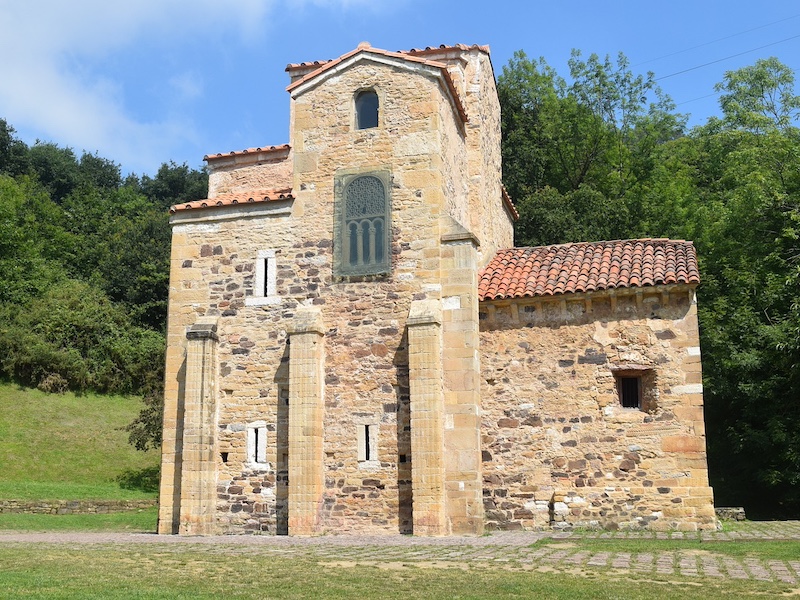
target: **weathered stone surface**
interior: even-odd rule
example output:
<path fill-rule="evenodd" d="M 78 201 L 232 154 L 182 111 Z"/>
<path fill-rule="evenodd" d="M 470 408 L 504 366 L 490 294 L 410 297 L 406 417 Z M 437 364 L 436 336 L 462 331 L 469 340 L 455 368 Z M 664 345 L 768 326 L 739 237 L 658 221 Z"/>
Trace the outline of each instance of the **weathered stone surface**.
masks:
<path fill-rule="evenodd" d="M 509 497 L 508 507 L 498 506 L 486 520 L 494 529 L 507 527 L 524 503 L 511 500 L 524 485 L 533 485 L 557 498 L 558 510 L 537 514 L 533 526 L 543 527 L 560 522 L 563 526 L 604 527 L 613 522 L 624 528 L 648 528 L 668 514 L 669 528 L 685 521 L 703 528 L 713 528 L 716 520 L 700 514 L 702 507 L 713 507 L 705 463 L 705 438 L 696 428 L 703 408 L 692 403 L 691 395 L 670 393 L 684 384 L 690 374 L 685 368 L 686 348 L 699 344 L 693 291 L 687 288 L 681 293 L 674 289 L 667 302 L 655 308 L 645 301 L 641 307 L 618 296 L 613 304 L 608 295 L 593 293 L 592 312 L 577 317 L 559 305 L 559 300 L 538 301 L 538 311 L 525 311 L 522 306 L 512 312 L 510 301 L 495 301 L 480 309 L 492 317 L 481 320 L 482 426 L 484 450 L 492 454 L 492 462 L 484 462 L 484 498 Z M 642 410 L 622 408 L 616 387 L 615 367 L 634 363 L 648 369 L 642 377 Z M 566 377 L 559 377 L 559 387 L 548 386 L 549 378 L 564 368 L 565 356 L 577 356 Z M 537 421 L 521 420 L 517 427 L 508 427 L 510 417 L 522 411 L 537 415 Z M 570 490 L 578 491 L 586 501 L 579 510 L 568 501 Z M 683 499 L 702 495 L 700 506 L 687 503 Z M 693 469 L 687 467 L 689 457 L 700 457 Z M 667 330 L 675 335 L 654 335 Z M 653 289 L 654 299 L 661 295 Z"/>
<path fill-rule="evenodd" d="M 641 296 L 599 293 L 564 299 L 478 302 L 477 276 L 496 250 L 512 245 L 512 221 L 501 194 L 499 106 L 489 56 L 483 49 L 432 49 L 437 64 L 446 63 L 452 89 L 440 68 L 400 57 L 358 58 L 292 90 L 290 146 L 210 158 L 209 198 L 241 194 L 241 203 L 178 211 L 173 217 L 164 440 L 159 530 L 163 533 L 411 533 L 435 535 L 543 527 L 704 527 L 713 523 L 712 495 L 707 483 L 696 315 L 691 286 L 672 286 L 664 298 L 656 287 Z M 388 172 L 388 272 L 356 277 L 337 273 L 337 182 L 347 175 Z M 642 367 L 642 410 L 621 408 L 614 366 Z M 380 100 L 379 127 L 361 130 L 354 127 L 353 95 L 374 88 Z M 292 189 L 291 199 L 247 202 L 259 189 Z M 187 339 L 187 328 L 215 321 L 215 338 Z M 253 456 L 255 430 L 266 437 L 264 456 Z"/>

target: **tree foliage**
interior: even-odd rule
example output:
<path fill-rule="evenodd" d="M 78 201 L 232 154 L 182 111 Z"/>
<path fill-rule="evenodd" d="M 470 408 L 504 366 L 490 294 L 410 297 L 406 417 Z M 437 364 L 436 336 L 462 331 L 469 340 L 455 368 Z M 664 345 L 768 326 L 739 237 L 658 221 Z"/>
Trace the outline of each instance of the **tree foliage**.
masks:
<path fill-rule="evenodd" d="M 204 172 L 171 163 L 163 165 L 154 177 L 121 176 L 121 166 L 100 156 L 84 152 L 78 157 L 73 150 L 40 141 L 30 147 L 16 138 L 14 129 L 0 118 L 0 377 L 51 391 L 78 390 L 138 394 L 146 400 L 141 416 L 129 428 L 131 442 L 141 449 L 160 444 L 160 418 L 162 401 L 164 340 L 168 283 L 170 234 L 166 206 L 206 195 L 207 177 Z"/>
<path fill-rule="evenodd" d="M 574 50 L 569 62 L 570 81 L 563 79 L 542 59 L 533 62 L 522 52 L 517 52 L 498 78 L 498 92 L 502 107 L 504 184 L 525 214 L 515 230 L 519 245 L 531 245 L 562 242 L 577 239 L 617 238 L 636 228 L 640 220 L 640 186 L 654 168 L 653 151 L 659 144 L 677 137 L 683 132 L 685 118 L 673 112 L 672 102 L 656 87 L 651 72 L 645 76 L 633 74 L 624 55 L 620 54 L 615 61 L 593 55 L 585 60 Z"/>

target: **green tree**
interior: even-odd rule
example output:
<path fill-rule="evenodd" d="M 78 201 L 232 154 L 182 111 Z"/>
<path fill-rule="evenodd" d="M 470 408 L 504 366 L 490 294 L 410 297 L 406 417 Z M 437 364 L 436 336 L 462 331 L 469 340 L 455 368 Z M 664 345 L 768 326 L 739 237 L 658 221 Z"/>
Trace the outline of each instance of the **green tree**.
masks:
<path fill-rule="evenodd" d="M 523 52 L 517 52 L 498 78 L 498 91 L 502 108 L 504 184 L 526 213 L 516 230 L 518 244 L 529 245 L 569 241 L 577 239 L 605 239 L 636 230 L 641 217 L 639 187 L 656 165 L 652 157 L 657 146 L 682 134 L 686 118 L 674 113 L 674 107 L 655 85 L 652 74 L 634 76 L 624 55 L 620 54 L 615 62 L 592 55 L 586 61 L 574 50 L 569 62 L 570 84 L 542 60 L 530 61 Z"/>
<path fill-rule="evenodd" d="M 52 231 L 51 222 L 57 219 L 58 208 L 52 205 L 47 195 L 33 182 L 28 179 L 16 180 L 0 173 L 0 302 L 23 306 L 47 289 L 60 279 L 60 269 L 47 260 L 46 234 Z"/>
<path fill-rule="evenodd" d="M 83 282 L 67 279 L 59 282 L 30 302 L 24 311 L 11 304 L 2 304 L 0 311 L 0 372 L 24 384 L 47 388 L 57 380 L 63 388 L 82 390 L 92 389 L 101 392 L 132 393 L 153 386 L 163 372 L 164 339 L 162 334 L 134 326 L 123 309 L 110 302 L 102 292 Z"/>
<path fill-rule="evenodd" d="M 38 142 L 29 148 L 28 157 L 31 173 L 36 175 L 41 183 L 48 190 L 53 201 L 60 203 L 79 183 L 81 179 L 79 163 L 72 149 L 59 147 L 53 143 Z"/>
<path fill-rule="evenodd" d="M 761 133 L 776 129 L 786 132 L 797 120 L 800 109 L 800 97 L 794 93 L 794 71 L 774 57 L 759 60 L 753 65 L 734 71 L 726 72 L 723 82 L 716 84 L 715 91 L 721 92 L 720 101 L 726 125 L 755 133 Z"/>
<path fill-rule="evenodd" d="M 28 149 L 26 144 L 15 137 L 15 129 L 7 123 L 4 119 L 0 118 L 0 174 L 4 174 L 14 176 L 26 173 L 28 169 Z"/>
<path fill-rule="evenodd" d="M 203 170 L 190 169 L 185 163 L 181 165 L 171 162 L 162 164 L 155 177 L 143 176 L 139 182 L 140 190 L 155 206 L 166 211 L 171 206 L 175 204 L 204 198 L 207 194 L 208 188 L 208 174 Z"/>

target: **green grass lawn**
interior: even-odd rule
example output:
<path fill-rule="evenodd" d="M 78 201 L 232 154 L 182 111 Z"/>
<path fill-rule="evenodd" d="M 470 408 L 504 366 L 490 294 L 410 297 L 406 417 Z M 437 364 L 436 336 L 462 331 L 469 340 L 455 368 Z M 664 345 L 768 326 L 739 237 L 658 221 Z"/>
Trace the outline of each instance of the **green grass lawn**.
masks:
<path fill-rule="evenodd" d="M 127 432 L 120 430 L 134 419 L 141 407 L 140 399 L 90 394 L 77 396 L 71 393 L 61 395 L 45 393 L 8 384 L 0 385 L 0 499 L 41 500 L 131 499 L 156 497 L 155 491 L 122 488 L 118 479 L 127 473 L 130 479 L 136 479 L 135 474 L 151 472 L 158 467 L 159 452 L 140 453 L 127 443 Z"/>
<path fill-rule="evenodd" d="M 6 597 L 59 598 L 375 598 L 387 599 L 432 598 L 494 599 L 499 598 L 576 599 L 665 599 L 770 598 L 793 594 L 792 586 L 777 583 L 646 574 L 608 569 L 563 570 L 556 572 L 546 569 L 525 570 L 513 565 L 484 565 L 417 561 L 383 562 L 378 554 L 367 564 L 313 558 L 303 549 L 292 555 L 264 546 L 227 544 L 194 546 L 155 544 L 129 544 L 119 547 L 92 545 L 69 547 L 41 544 L 8 544 L 0 547 L 0 594 Z M 616 542 L 617 551 L 626 551 L 627 540 Z M 673 548 L 681 547 L 681 541 L 666 541 Z M 750 550 L 758 554 L 756 542 Z"/>
<path fill-rule="evenodd" d="M 459 562 L 455 559 L 391 561 L 382 559 L 378 547 L 373 560 L 340 561 L 336 550 L 320 554 L 300 547 L 291 549 L 228 541 L 214 545 L 150 543 L 100 544 L 82 543 L 58 544 L 7 542 L 0 545 L 0 598 L 82 599 L 241 598 L 459 598 L 626 599 L 711 599 L 800 595 L 800 590 L 785 584 L 711 577 L 665 576 L 620 569 L 491 563 Z M 0 498 L 39 500 L 131 499 L 156 497 L 152 486 L 120 486 L 125 473 L 129 482 L 148 478 L 152 482 L 160 454 L 136 452 L 127 442 L 127 434 L 119 429 L 131 421 L 140 408 L 137 399 L 100 396 L 51 395 L 0 384 Z M 598 539 L 578 534 L 562 542 L 553 539 L 541 540 L 540 545 L 563 545 L 591 553 L 673 553 L 677 562 L 682 555 L 706 553 L 738 560 L 793 561 L 800 557 L 800 541 L 703 542 L 689 539 Z M 0 514 L 0 530 L 47 532 L 70 531 L 154 532 L 158 509 L 95 515 L 46 515 Z"/>

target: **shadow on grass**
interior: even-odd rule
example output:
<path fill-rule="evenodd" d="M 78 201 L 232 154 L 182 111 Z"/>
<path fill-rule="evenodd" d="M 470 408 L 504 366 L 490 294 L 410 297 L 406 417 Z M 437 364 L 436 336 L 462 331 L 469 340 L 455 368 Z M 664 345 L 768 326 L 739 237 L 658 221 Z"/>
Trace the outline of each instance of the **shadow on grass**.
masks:
<path fill-rule="evenodd" d="M 135 470 L 131 469 L 125 471 L 116 478 L 116 480 L 122 489 L 131 490 L 135 490 L 150 493 L 158 492 L 160 476 L 160 466 L 154 466 Z"/>

